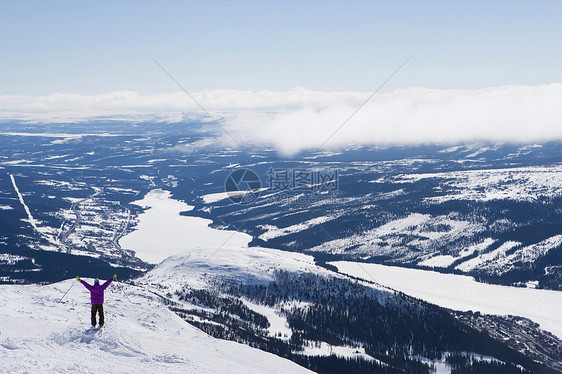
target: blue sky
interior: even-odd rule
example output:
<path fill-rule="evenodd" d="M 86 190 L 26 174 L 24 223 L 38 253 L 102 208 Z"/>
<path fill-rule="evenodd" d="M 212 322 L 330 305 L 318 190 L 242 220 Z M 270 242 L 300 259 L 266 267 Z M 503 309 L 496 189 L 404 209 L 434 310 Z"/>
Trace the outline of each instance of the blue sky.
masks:
<path fill-rule="evenodd" d="M 414 51 L 416 55 L 384 89 L 412 87 L 441 88 L 478 88 L 510 84 L 518 85 L 562 82 L 562 1 L 294 1 L 96 1 L 0 1 L 0 95 L 45 95 L 53 92 L 91 94 L 127 90 L 145 94 L 178 91 L 177 87 L 145 53 L 150 53 L 191 92 L 205 89 L 270 90 L 287 90 L 299 86 L 315 90 L 331 90 L 372 91 Z"/>

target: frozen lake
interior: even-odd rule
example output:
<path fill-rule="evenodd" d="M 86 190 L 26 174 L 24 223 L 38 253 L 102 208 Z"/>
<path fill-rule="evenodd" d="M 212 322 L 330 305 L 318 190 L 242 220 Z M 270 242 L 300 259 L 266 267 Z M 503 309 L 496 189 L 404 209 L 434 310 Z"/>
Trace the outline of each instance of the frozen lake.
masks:
<path fill-rule="evenodd" d="M 172 199 L 169 191 L 158 189 L 149 192 L 143 199 L 131 203 L 148 209 L 139 216 L 139 223 L 134 231 L 120 239 L 119 243 L 124 248 L 136 251 L 136 256 L 149 263 L 159 263 L 166 258 L 173 255 L 184 253 L 197 248 L 218 248 L 224 245 L 239 247 L 245 247 L 253 239 L 249 235 L 234 231 L 213 229 L 209 227 L 211 220 L 198 217 L 180 216 L 180 212 L 189 211 L 194 207 L 183 202 Z"/>

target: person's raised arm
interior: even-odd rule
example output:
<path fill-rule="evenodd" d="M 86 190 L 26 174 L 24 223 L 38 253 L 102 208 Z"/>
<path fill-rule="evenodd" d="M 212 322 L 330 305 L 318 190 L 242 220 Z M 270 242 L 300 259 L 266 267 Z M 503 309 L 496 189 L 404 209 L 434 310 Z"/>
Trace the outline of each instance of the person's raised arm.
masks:
<path fill-rule="evenodd" d="M 92 286 L 85 281 L 81 280 L 78 276 L 77 279 L 85 288 L 87 288 L 90 292 L 93 288 L 93 286 Z"/>
<path fill-rule="evenodd" d="M 115 275 L 114 277 L 110 279 L 105 282 L 104 283 L 101 287 L 104 291 L 116 277 Z"/>

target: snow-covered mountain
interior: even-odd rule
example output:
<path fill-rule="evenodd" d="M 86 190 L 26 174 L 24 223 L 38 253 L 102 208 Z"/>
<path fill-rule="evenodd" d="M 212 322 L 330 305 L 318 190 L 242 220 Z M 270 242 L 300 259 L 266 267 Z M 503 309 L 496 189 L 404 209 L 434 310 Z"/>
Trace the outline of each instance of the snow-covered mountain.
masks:
<path fill-rule="evenodd" d="M 400 372 L 406 369 L 424 373 L 433 367 L 442 372 L 450 372 L 453 359 L 467 359 L 471 366 L 512 370 L 517 364 L 534 371 L 550 372 L 547 367 L 538 365 L 521 354 L 480 333 L 447 311 L 405 296 L 380 285 L 354 280 L 314 264 L 313 257 L 265 248 L 232 246 L 198 248 L 169 257 L 139 279 L 111 284 L 105 294 L 106 325 L 100 333 L 93 334 L 87 330 L 89 323 L 89 293 L 73 279 L 47 285 L 0 285 L 0 356 L 3 372 L 134 372 L 145 369 L 161 372 L 228 373 L 233 372 L 280 373 L 307 372 L 304 366 L 319 372 L 363 371 Z M 386 342 L 395 341 L 390 350 Z"/>
<path fill-rule="evenodd" d="M 452 359 L 460 355 L 483 367 L 509 370 L 510 364 L 523 365 L 531 371 L 549 369 L 536 367 L 513 350 L 505 351 L 500 342 L 490 340 L 470 323 L 458 323 L 459 316 L 468 320 L 474 318 L 471 313 L 454 314 L 405 296 L 377 283 L 355 280 L 316 265 L 312 257 L 267 248 L 230 246 L 226 245 L 220 248 L 195 248 L 186 253 L 169 257 L 143 277 L 134 281 L 136 286 L 151 290 L 160 296 L 162 301 L 185 320 L 214 336 L 242 342 L 287 357 L 318 372 L 340 372 L 336 367 L 364 371 L 399 372 L 408 368 L 420 372 L 428 371 L 428 366 L 450 373 Z M 552 367 L 557 367 L 552 358 L 533 356 L 539 362 L 549 362 Z M 561 341 L 546 333 L 543 337 L 556 345 Z M 519 335 L 512 334 L 513 341 L 524 344 Z M 388 350 L 388 339 L 395 343 L 392 350 Z M 328 362 L 332 362 L 332 370 L 323 368 Z M 520 330 L 529 332 L 520 321 Z"/>

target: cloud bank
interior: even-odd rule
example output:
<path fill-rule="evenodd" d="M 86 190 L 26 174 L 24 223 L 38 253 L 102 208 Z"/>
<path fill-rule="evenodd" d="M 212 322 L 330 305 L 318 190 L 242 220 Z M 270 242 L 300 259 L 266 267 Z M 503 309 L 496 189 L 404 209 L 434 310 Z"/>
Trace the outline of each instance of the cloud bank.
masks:
<path fill-rule="evenodd" d="M 199 103 L 220 120 L 221 126 L 210 126 L 210 135 L 227 144 L 235 145 L 231 137 L 222 130 L 221 125 L 241 145 L 274 147 L 284 153 L 291 154 L 301 150 L 319 148 L 325 141 L 324 149 L 330 149 L 355 145 L 373 145 L 439 143 L 448 144 L 475 141 L 537 142 L 562 139 L 562 83 L 531 86 L 505 86 L 474 90 L 441 90 L 421 88 L 402 89 L 376 95 L 338 131 L 337 130 L 368 97 L 371 93 L 313 91 L 300 88 L 284 92 L 218 90 L 197 92 L 193 95 Z M 201 118 L 206 117 L 194 102 L 183 92 L 147 95 L 126 91 L 95 95 L 55 94 L 39 97 L 17 96 L 0 96 L 0 120 L 13 120 L 37 122 L 62 122 L 85 121 L 98 118 L 135 121 L 152 120 L 163 122 L 175 122 L 190 116 Z"/>

